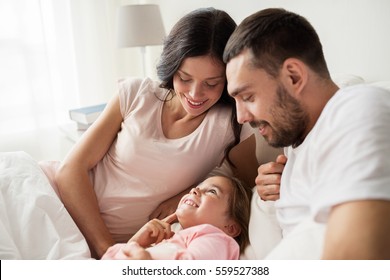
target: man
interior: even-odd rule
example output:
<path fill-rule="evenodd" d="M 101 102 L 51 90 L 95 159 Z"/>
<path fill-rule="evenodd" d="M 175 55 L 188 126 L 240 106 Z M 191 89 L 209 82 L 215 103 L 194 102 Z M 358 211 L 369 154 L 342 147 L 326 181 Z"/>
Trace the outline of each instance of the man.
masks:
<path fill-rule="evenodd" d="M 327 224 L 322 259 L 390 259 L 390 92 L 381 89 L 362 85 L 340 90 L 331 79 L 324 57 L 321 43 L 314 29 L 305 18 L 282 9 L 266 9 L 249 16 L 238 27 L 230 38 L 225 50 L 224 59 L 227 65 L 228 92 L 235 98 L 239 123 L 248 122 L 259 131 L 270 145 L 276 147 L 285 147 L 285 154 L 288 160 L 281 155 L 274 164 L 259 168 L 258 184 L 268 184 L 274 187 L 271 191 L 264 188 L 259 192 L 263 198 L 269 193 L 271 199 L 278 196 L 276 187 L 278 175 L 283 171 L 280 188 L 280 199 L 275 202 L 277 216 L 285 237 L 303 221 L 308 218 Z"/>

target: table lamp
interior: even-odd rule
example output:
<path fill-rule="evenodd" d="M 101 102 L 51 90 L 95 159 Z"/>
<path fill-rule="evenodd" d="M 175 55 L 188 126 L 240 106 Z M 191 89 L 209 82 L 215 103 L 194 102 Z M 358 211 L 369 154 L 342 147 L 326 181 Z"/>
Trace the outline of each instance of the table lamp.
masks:
<path fill-rule="evenodd" d="M 145 55 L 145 46 L 162 45 L 165 36 L 165 32 L 159 7 L 158 5 L 148 4 L 143 5 L 127 5 L 119 7 L 117 17 L 117 47 L 140 47 L 142 57 L 143 75 L 146 76 Z"/>

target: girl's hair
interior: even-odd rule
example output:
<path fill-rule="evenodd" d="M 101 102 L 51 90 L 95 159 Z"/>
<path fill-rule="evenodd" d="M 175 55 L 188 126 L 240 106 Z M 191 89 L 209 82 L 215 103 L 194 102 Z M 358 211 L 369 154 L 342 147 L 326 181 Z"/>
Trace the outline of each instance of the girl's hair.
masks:
<path fill-rule="evenodd" d="M 250 212 L 250 208 L 252 193 L 252 189 L 250 188 L 237 178 L 233 177 L 226 177 L 230 179 L 233 186 L 233 190 L 229 199 L 229 206 L 228 213 L 231 218 L 240 226 L 241 232 L 235 239 L 240 247 L 240 251 L 243 252 L 249 243 L 249 226 Z"/>
<path fill-rule="evenodd" d="M 218 63 L 225 65 L 223 61 L 223 51 L 230 36 L 236 28 L 236 23 L 226 12 L 212 8 L 201 8 L 191 12 L 180 19 L 173 27 L 171 31 L 164 41 L 162 54 L 157 65 L 157 75 L 161 82 L 160 87 L 170 90 L 171 97 L 175 94 L 173 87 L 173 78 L 185 58 L 209 55 Z M 231 164 L 228 154 L 233 147 L 239 143 L 240 139 L 241 126 L 237 121 L 237 117 L 234 99 L 227 93 L 227 85 L 226 83 L 221 97 L 217 103 L 224 104 L 230 107 L 232 112 L 231 119 L 231 124 L 233 131 L 234 139 L 225 150 L 225 156 Z"/>

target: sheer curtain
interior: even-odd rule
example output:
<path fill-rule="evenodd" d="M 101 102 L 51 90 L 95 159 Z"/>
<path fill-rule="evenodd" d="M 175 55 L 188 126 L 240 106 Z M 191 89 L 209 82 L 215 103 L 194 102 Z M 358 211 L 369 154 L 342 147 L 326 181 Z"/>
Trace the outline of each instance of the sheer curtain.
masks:
<path fill-rule="evenodd" d="M 58 125 L 65 122 L 69 122 L 68 109 L 80 106 L 86 106 L 108 101 L 116 90 L 116 81 L 118 77 L 117 63 L 119 58 L 114 38 L 115 13 L 120 1 L 111 0 L 0 0 L 0 135 L 8 134 Z"/>
<path fill-rule="evenodd" d="M 73 108 L 107 102 L 116 91 L 116 83 L 118 76 L 118 62 L 122 57 L 115 46 L 114 31 L 116 8 L 122 3 L 118 0 L 0 0 L 0 152 L 22 150 L 27 152 L 37 159 L 62 159 L 72 145 L 60 129 L 66 123 L 71 123 L 67 110 Z"/>
<path fill-rule="evenodd" d="M 0 130 L 3 135 L 55 125 L 65 121 L 67 117 L 67 105 L 77 102 L 78 94 L 75 74 L 77 72 L 72 44 L 73 43 L 68 1 L 15 0 L 0 0 L 0 117 Z"/>

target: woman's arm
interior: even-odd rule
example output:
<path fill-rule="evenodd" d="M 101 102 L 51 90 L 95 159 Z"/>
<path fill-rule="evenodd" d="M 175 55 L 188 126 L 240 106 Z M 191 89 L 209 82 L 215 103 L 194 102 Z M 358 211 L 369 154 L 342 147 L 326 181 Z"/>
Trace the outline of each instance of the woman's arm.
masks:
<path fill-rule="evenodd" d="M 178 194 L 164 201 L 150 214 L 149 218 L 150 220 L 155 219 L 163 219 L 175 212 L 182 197 L 190 191 L 193 187 L 194 186 L 191 186 Z"/>
<path fill-rule="evenodd" d="M 109 246 L 113 245 L 114 241 L 101 217 L 99 208 L 93 186 L 89 178 L 88 173 L 106 154 L 120 129 L 120 126 L 123 119 L 120 111 L 119 96 L 117 95 L 109 102 L 99 118 L 96 121 L 85 133 L 78 143 L 73 148 L 64 161 L 57 173 L 55 179 L 57 183 L 61 198 L 66 208 L 83 234 L 87 241 L 93 254 L 95 253 L 98 258 L 102 256 Z"/>
<path fill-rule="evenodd" d="M 256 157 L 256 140 L 254 134 L 234 147 L 230 152 L 229 156 L 231 160 L 235 166 L 231 168 L 234 175 L 242 180 L 250 187 L 255 186 L 255 179 L 257 175 L 257 171 L 258 165 Z"/>

